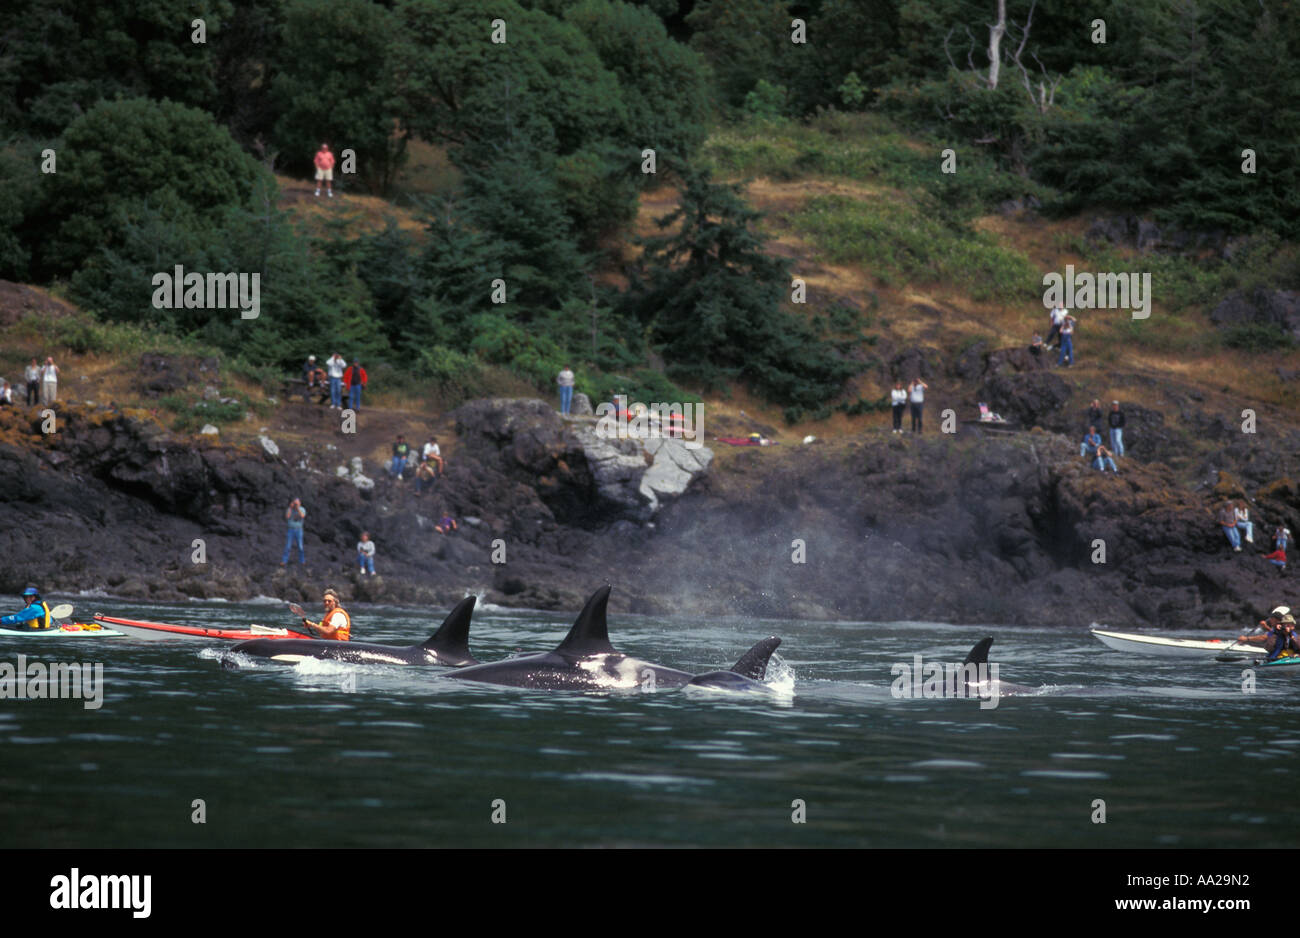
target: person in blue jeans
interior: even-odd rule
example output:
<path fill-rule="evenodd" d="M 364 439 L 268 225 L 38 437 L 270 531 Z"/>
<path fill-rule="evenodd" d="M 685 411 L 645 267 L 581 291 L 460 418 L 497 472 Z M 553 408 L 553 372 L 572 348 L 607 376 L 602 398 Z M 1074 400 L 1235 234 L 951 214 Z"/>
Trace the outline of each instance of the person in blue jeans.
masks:
<path fill-rule="evenodd" d="M 1075 318 L 1067 313 L 1062 322 L 1060 333 L 1060 343 L 1058 355 L 1058 366 L 1065 362 L 1070 365 L 1074 364 L 1073 347 L 1072 341 L 1074 328 L 1076 323 Z"/>
<path fill-rule="evenodd" d="M 348 392 L 349 406 L 353 411 L 359 410 L 363 390 L 367 383 L 368 378 L 367 373 L 356 359 L 344 374 L 343 383 Z"/>
<path fill-rule="evenodd" d="M 1120 409 L 1119 401 L 1112 401 L 1112 406 L 1108 418 L 1111 449 L 1117 457 L 1124 457 L 1123 431 L 1126 422 L 1124 413 Z"/>
<path fill-rule="evenodd" d="M 1093 468 L 1103 471 L 1107 469 L 1118 475 L 1118 470 L 1111 453 L 1105 445 L 1098 445 L 1095 458 L 1093 462 Z"/>
<path fill-rule="evenodd" d="M 1240 535 L 1237 526 L 1235 507 L 1229 502 L 1225 502 L 1218 513 L 1217 520 L 1223 530 L 1226 537 L 1235 552 L 1241 552 Z"/>
<path fill-rule="evenodd" d="M 361 575 L 375 575 L 374 558 L 376 548 L 374 542 L 370 540 L 369 532 L 362 532 L 357 547 L 357 557 Z"/>
<path fill-rule="evenodd" d="M 1102 442 L 1095 426 L 1090 426 L 1088 434 L 1084 438 L 1081 444 L 1081 456 L 1085 458 L 1091 463 L 1097 458 L 1097 453 L 1102 444 Z"/>
<path fill-rule="evenodd" d="M 303 543 L 303 531 L 305 515 L 305 510 L 302 506 L 300 499 L 295 498 L 286 510 L 285 517 L 287 524 L 286 542 L 280 565 L 285 567 L 289 560 L 292 546 L 296 545 L 299 555 L 301 564 L 305 565 L 305 551 Z"/>
<path fill-rule="evenodd" d="M 342 403 L 342 390 L 343 378 L 346 368 L 345 359 L 336 351 L 326 363 L 326 370 L 330 385 L 331 409 L 341 409 Z"/>
<path fill-rule="evenodd" d="M 557 384 L 559 388 L 562 415 L 569 415 L 574 387 L 575 376 L 569 365 L 565 365 L 557 377 Z"/>
<path fill-rule="evenodd" d="M 392 462 L 390 468 L 390 474 L 399 482 L 402 478 L 410 452 L 410 446 L 405 441 L 403 435 L 398 435 L 397 439 L 392 448 Z"/>

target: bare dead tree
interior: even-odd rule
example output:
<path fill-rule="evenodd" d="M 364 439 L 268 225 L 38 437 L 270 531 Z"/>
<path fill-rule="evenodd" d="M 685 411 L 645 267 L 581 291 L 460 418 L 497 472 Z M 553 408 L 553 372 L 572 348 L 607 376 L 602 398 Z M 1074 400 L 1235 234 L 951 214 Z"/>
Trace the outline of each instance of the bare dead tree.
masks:
<path fill-rule="evenodd" d="M 1054 104 L 1054 96 L 1063 76 L 1052 78 L 1035 52 L 1030 52 L 1041 71 L 1043 77 L 1038 83 L 1038 92 L 1036 96 L 1029 71 L 1022 61 L 1022 56 L 1029 38 L 1033 14 L 1036 7 L 1036 0 L 1032 0 L 1025 24 L 1021 27 L 1013 21 L 1011 25 L 1020 31 L 1020 43 L 1010 58 L 1021 72 L 1024 86 L 1031 103 L 1041 113 L 1045 114 Z"/>
<path fill-rule="evenodd" d="M 981 86 L 990 90 L 997 90 L 1002 60 L 1005 57 L 1020 70 L 1024 86 L 1032 104 L 1041 113 L 1046 113 L 1054 104 L 1054 96 L 1063 76 L 1052 77 L 1034 51 L 1030 53 L 1042 73 L 1036 93 L 1030 73 L 1022 60 L 1030 35 L 1037 0 L 1033 0 L 1023 27 L 1013 20 L 1008 24 L 1006 13 L 1006 0 L 997 0 L 997 22 L 988 25 L 989 33 L 987 52 L 989 62 L 987 71 L 982 71 L 973 63 L 973 51 L 978 43 L 969 27 L 965 27 L 969 42 L 967 56 L 969 72 Z M 944 37 L 944 53 L 952 68 L 959 71 L 950 48 L 950 40 L 957 27 L 952 27 Z M 1009 33 L 1014 40 L 1017 32 L 1019 40 L 1014 52 L 1002 50 L 1002 41 Z"/>

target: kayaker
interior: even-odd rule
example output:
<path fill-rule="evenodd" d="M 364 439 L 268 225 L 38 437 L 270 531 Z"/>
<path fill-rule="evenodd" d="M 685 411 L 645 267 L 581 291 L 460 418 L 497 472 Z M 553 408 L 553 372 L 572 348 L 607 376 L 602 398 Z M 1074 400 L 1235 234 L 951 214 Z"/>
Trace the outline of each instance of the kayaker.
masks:
<path fill-rule="evenodd" d="M 1265 647 L 1267 652 L 1266 660 L 1274 660 L 1281 657 L 1289 657 L 1300 654 L 1300 638 L 1295 633 L 1295 618 L 1289 614 L 1282 616 L 1278 625 L 1271 634 Z"/>
<path fill-rule="evenodd" d="M 350 615 L 341 607 L 338 595 L 333 589 L 326 589 L 323 595 L 324 617 L 320 622 L 312 622 L 305 617 L 302 618 L 302 623 L 308 630 L 322 638 L 343 641 L 350 641 Z"/>
<path fill-rule="evenodd" d="M 51 629 L 52 625 L 49 605 L 41 599 L 38 589 L 34 587 L 28 587 L 21 593 L 28 604 L 20 611 L 0 618 L 0 626 L 23 625 L 32 629 Z"/>
<path fill-rule="evenodd" d="M 1274 632 L 1282 622 L 1283 617 L 1291 615 L 1290 607 L 1284 606 L 1279 606 L 1274 608 L 1264 620 L 1258 623 L 1256 628 L 1264 630 L 1262 634 L 1248 636 L 1243 634 L 1237 638 L 1238 643 L 1251 644 L 1267 644 Z"/>

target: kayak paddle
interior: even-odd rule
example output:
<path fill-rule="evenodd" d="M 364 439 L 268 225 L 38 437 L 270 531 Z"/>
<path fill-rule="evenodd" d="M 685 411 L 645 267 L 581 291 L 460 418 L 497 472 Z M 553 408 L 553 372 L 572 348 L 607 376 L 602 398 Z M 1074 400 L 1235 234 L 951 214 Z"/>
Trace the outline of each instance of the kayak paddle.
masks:
<path fill-rule="evenodd" d="M 73 604 L 64 603 L 52 607 L 49 611 L 50 617 L 54 619 L 63 619 L 72 615 L 74 608 Z"/>

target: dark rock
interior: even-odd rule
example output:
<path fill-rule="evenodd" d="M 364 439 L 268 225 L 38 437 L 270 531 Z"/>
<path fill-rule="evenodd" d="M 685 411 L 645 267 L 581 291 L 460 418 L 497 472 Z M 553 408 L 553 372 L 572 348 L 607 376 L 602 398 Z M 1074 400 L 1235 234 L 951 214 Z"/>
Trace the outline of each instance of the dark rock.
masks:
<path fill-rule="evenodd" d="M 986 379 L 980 389 L 981 400 L 989 403 L 992 409 L 1014 424 L 1026 429 L 1036 426 L 1055 428 L 1062 423 L 1062 409 L 1072 394 L 1063 379 L 1047 370 L 1029 373 L 993 375 Z"/>
<path fill-rule="evenodd" d="M 1218 325 L 1258 325 L 1275 327 L 1300 342 L 1300 292 L 1267 289 L 1263 287 L 1258 287 L 1250 292 L 1236 291 L 1225 297 L 1210 313 L 1211 321 Z"/>

